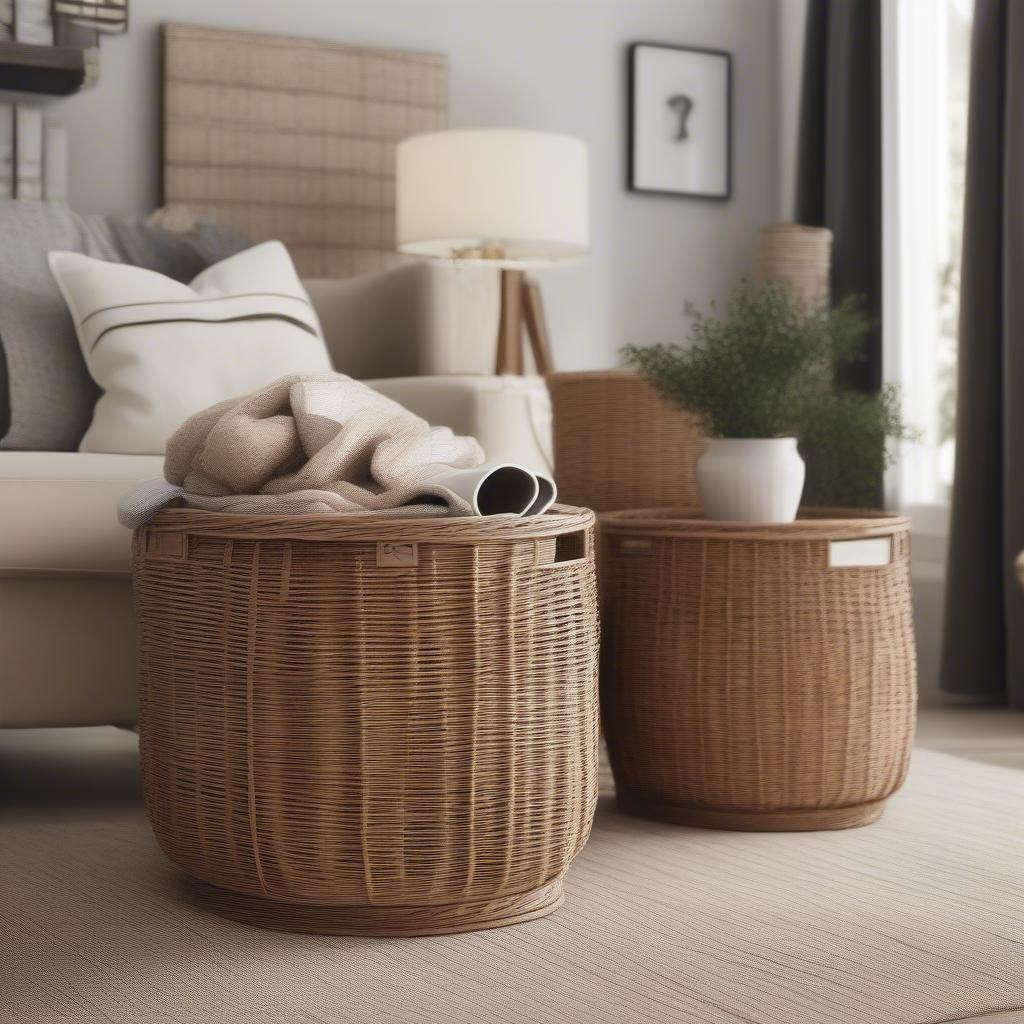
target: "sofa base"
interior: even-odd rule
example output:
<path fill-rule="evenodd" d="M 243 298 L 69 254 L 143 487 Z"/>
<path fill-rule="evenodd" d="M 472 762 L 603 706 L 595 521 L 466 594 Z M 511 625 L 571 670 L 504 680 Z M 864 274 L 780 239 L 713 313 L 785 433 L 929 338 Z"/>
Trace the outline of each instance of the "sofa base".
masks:
<path fill-rule="evenodd" d="M 133 725 L 137 719 L 136 689 L 137 649 L 130 577 L 112 574 L 108 576 L 56 576 L 42 575 L 0 576 L 0 650 L 4 651 L 2 685 L 0 689 L 0 728 L 111 725 Z"/>

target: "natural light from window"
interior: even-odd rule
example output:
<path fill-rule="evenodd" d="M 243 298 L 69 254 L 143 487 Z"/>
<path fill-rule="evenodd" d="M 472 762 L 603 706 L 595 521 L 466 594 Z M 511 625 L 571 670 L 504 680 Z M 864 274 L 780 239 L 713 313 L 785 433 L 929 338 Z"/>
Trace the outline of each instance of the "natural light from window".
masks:
<path fill-rule="evenodd" d="M 891 0 L 882 6 L 885 13 L 883 82 L 885 135 L 884 182 L 886 378 L 901 385 L 907 418 L 922 432 L 919 441 L 902 445 L 900 459 L 887 482 L 892 501 L 905 508 L 948 505 L 953 474 L 957 333 L 965 171 L 970 35 L 974 0 Z"/>

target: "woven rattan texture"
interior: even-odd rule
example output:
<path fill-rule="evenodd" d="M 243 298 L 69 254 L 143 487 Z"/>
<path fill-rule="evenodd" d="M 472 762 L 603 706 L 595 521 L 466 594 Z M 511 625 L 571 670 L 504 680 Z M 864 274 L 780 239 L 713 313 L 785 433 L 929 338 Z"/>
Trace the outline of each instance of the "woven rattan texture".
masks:
<path fill-rule="evenodd" d="M 447 118 L 447 60 L 444 56 L 352 47 L 335 43 L 168 24 L 163 32 L 163 204 L 184 207 L 245 232 L 253 242 L 276 237 L 287 245 L 301 275 L 308 277 L 340 277 L 377 270 L 395 264 L 395 145 L 411 134 L 444 128 Z"/>
<path fill-rule="evenodd" d="M 707 442 L 695 417 L 667 401 L 636 373 L 618 370 L 552 374 L 547 380 L 552 400 L 555 474 L 563 501 L 600 511 L 666 506 L 698 506 L 694 467 Z"/>
<path fill-rule="evenodd" d="M 744 829 L 805 829 L 863 824 L 881 814 L 882 802 L 901 785 L 908 767 L 915 710 L 916 664 L 910 594 L 908 524 L 899 517 L 836 518 L 836 513 L 783 526 L 711 523 L 664 511 L 602 516 L 602 588 L 604 632 L 601 676 L 603 725 L 622 806 L 666 820 Z M 892 557 L 889 565 L 829 568 L 829 541 L 891 536 Z"/>
<path fill-rule="evenodd" d="M 225 913 L 261 924 L 297 930 L 399 934 L 451 932 L 523 921 L 549 912 L 561 903 L 561 877 L 588 837 L 597 794 L 597 604 L 590 511 L 563 508 L 534 519 L 395 520 L 362 515 L 267 519 L 170 510 L 134 536 L 134 575 L 141 644 L 140 728 L 146 807 L 161 848 L 191 875 L 222 890 L 211 905 Z M 391 568 L 396 544 L 415 565 Z"/>
<path fill-rule="evenodd" d="M 832 232 L 826 228 L 784 223 L 766 226 L 759 231 L 758 240 L 756 276 L 757 282 L 778 281 L 788 285 L 794 298 L 806 307 L 817 308 L 828 305 L 830 300 L 830 287 Z"/>

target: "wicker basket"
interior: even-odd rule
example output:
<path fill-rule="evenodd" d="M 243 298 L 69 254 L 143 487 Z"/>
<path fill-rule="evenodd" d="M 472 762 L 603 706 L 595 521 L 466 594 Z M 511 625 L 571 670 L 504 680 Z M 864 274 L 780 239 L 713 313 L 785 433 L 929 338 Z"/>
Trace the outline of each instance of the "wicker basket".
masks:
<path fill-rule="evenodd" d="M 790 223 L 768 225 L 759 231 L 758 241 L 756 281 L 780 281 L 788 284 L 795 299 L 810 308 L 828 306 L 830 299 L 831 254 L 833 235 L 829 229 Z"/>
<path fill-rule="evenodd" d="M 214 909 L 240 920 L 286 930 L 387 935 L 448 933 L 503 925 L 545 916 L 562 903 L 562 875 L 587 839 L 596 802 L 597 690 L 597 608 L 590 511 L 561 507 L 540 518 L 409 519 L 377 516 L 259 517 L 169 509 L 134 535 L 133 568 L 141 642 L 140 727 L 146 807 L 158 841 L 169 857 L 197 879 Z"/>
<path fill-rule="evenodd" d="M 915 714 L 916 665 L 910 595 L 908 522 L 896 516 L 810 511 L 794 524 L 764 526 L 689 519 L 679 510 L 648 510 L 601 517 L 603 628 L 601 685 L 603 723 L 621 805 L 629 811 L 677 823 L 743 830 L 803 830 L 841 828 L 870 823 L 881 814 L 885 800 L 901 785 L 908 767 Z"/>
<path fill-rule="evenodd" d="M 552 374 L 547 380 L 552 399 L 555 473 L 562 499 L 598 511 L 657 506 L 690 506 L 698 504 L 694 467 L 705 446 L 706 439 L 695 417 L 661 397 L 639 374 L 626 370 Z"/>

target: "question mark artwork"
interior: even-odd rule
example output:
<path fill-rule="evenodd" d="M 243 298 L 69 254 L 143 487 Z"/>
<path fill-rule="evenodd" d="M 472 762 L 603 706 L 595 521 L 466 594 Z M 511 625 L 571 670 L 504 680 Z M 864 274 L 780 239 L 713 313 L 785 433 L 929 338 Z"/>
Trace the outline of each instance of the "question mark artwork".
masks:
<path fill-rule="evenodd" d="M 633 43 L 629 49 L 629 146 L 626 178 L 631 191 L 726 200 L 731 197 L 731 165 L 732 55 L 724 51 L 656 43 Z"/>
<path fill-rule="evenodd" d="M 689 138 L 688 121 L 694 106 L 693 100 L 685 94 L 678 93 L 673 95 L 667 100 L 667 104 L 676 114 L 678 118 L 678 124 L 675 137 L 676 141 L 682 141 Z"/>

